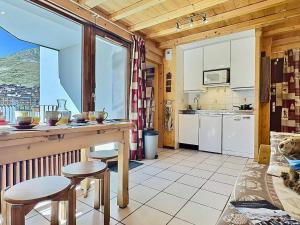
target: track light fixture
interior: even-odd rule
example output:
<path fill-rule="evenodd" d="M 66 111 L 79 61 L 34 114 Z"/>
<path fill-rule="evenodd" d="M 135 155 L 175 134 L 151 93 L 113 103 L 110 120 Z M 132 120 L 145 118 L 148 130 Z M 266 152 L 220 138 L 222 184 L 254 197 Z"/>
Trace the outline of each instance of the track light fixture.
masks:
<path fill-rule="evenodd" d="M 181 26 L 179 22 L 176 22 L 176 28 L 178 32 L 181 28 Z"/>
<path fill-rule="evenodd" d="M 202 16 L 202 21 L 204 24 L 208 23 L 207 16 L 205 12 Z"/>
<path fill-rule="evenodd" d="M 181 30 L 181 25 L 184 25 L 185 28 L 185 25 L 189 25 L 191 29 L 192 28 L 193 28 L 196 21 L 200 21 L 204 24 L 208 23 L 208 21 L 207 14 L 205 13 L 201 13 L 195 14 L 196 13 L 192 14 L 186 17 L 187 18 L 187 22 L 186 20 L 181 22 L 182 21 L 177 21 L 176 24 L 176 29 L 177 31 Z"/>

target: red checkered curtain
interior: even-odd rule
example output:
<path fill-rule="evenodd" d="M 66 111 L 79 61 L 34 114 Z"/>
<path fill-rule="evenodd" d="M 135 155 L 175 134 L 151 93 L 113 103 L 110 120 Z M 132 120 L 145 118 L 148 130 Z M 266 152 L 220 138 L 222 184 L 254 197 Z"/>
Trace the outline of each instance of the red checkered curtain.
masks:
<path fill-rule="evenodd" d="M 300 73 L 299 71 L 300 67 L 300 49 L 294 49 L 285 51 L 284 58 L 283 79 L 282 88 L 282 102 L 281 129 L 283 132 L 287 132 L 300 133 L 300 79 L 299 81 Z"/>
<path fill-rule="evenodd" d="M 144 40 L 139 37 L 135 36 L 134 35 L 133 40 L 134 45 L 133 52 L 132 69 L 130 91 L 130 120 L 135 124 L 135 128 L 131 132 L 130 139 L 131 137 L 131 143 L 130 148 L 131 152 L 130 157 L 133 160 L 137 159 L 142 161 L 143 155 L 143 130 L 145 126 L 146 117 L 145 108 L 145 101 L 146 79 L 143 70 L 145 67 L 145 45 Z"/>

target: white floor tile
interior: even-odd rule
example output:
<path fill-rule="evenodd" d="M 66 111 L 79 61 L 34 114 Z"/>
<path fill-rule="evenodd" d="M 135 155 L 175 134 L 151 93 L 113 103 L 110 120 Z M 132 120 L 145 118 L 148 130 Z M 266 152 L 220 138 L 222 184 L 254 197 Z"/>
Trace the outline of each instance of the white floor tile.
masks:
<path fill-rule="evenodd" d="M 233 185 L 234 185 L 237 179 L 237 177 L 223 174 L 216 173 L 209 179 L 211 180 L 219 182 L 228 184 Z"/>
<path fill-rule="evenodd" d="M 186 199 L 190 199 L 196 192 L 198 189 L 199 188 L 189 186 L 181 183 L 175 182 L 172 184 L 163 191 L 165 192 L 174 195 L 178 197 Z"/>
<path fill-rule="evenodd" d="M 26 220 L 25 224 L 28 225 L 50 225 L 50 222 L 42 216 L 38 214 L 34 216 L 29 218 L 29 219 Z"/>
<path fill-rule="evenodd" d="M 162 161 L 159 161 L 151 165 L 151 166 L 156 167 L 163 169 L 166 169 L 174 165 L 174 163 L 171 163 L 167 162 L 160 160 Z"/>
<path fill-rule="evenodd" d="M 202 178 L 209 179 L 213 173 L 212 171 L 202 170 L 194 168 L 195 169 L 193 169 L 187 173 L 190 175 L 195 176 Z"/>
<path fill-rule="evenodd" d="M 117 198 L 113 198 L 110 203 L 111 205 L 110 209 L 111 217 L 112 217 L 117 220 L 120 221 L 122 220 L 130 214 L 132 213 L 140 207 L 142 206 L 142 204 L 138 202 L 131 199 L 130 198 L 129 203 L 126 208 L 123 209 L 118 206 L 117 203 Z"/>
<path fill-rule="evenodd" d="M 146 202 L 152 198 L 159 193 L 159 191 L 145 186 L 139 185 L 129 190 L 129 195 L 130 199 L 132 199 L 141 203 L 145 203 Z"/>
<path fill-rule="evenodd" d="M 222 194 L 228 196 L 230 196 L 233 190 L 233 185 L 226 184 L 213 181 L 207 181 L 203 186 L 201 189 L 217 193 Z"/>
<path fill-rule="evenodd" d="M 231 156 L 225 161 L 228 162 L 229 162 L 237 164 L 246 164 L 246 163 L 248 160 L 248 158 L 241 157 Z"/>
<path fill-rule="evenodd" d="M 184 175 L 184 176 L 180 178 L 180 179 L 175 182 L 177 182 L 191 186 L 199 188 L 208 180 L 201 178 L 197 177 L 188 175 Z"/>
<path fill-rule="evenodd" d="M 179 212 L 176 216 L 178 218 L 187 221 L 196 225 L 215 225 L 221 213 L 221 211 L 195 203 L 191 202 L 188 202 Z"/>
<path fill-rule="evenodd" d="M 211 207 L 218 210 L 223 210 L 227 202 L 229 197 L 219 194 L 211 192 L 204 190 L 200 190 L 193 196 L 194 197 L 190 200 L 200 204 Z"/>
<path fill-rule="evenodd" d="M 160 193 L 148 202 L 145 204 L 151 207 L 174 216 L 183 206 L 187 201 L 187 200 L 181 198 L 162 192 Z"/>
<path fill-rule="evenodd" d="M 133 173 L 129 175 L 129 181 L 132 182 L 139 184 L 140 183 L 144 181 L 145 180 L 149 179 L 152 176 L 139 172 L 140 171 Z"/>
<path fill-rule="evenodd" d="M 211 159 L 205 159 L 207 160 L 203 161 L 203 163 L 214 165 L 219 166 L 221 166 L 224 162 L 219 160 Z"/>
<path fill-rule="evenodd" d="M 77 225 L 97 225 L 104 224 L 104 217 L 103 213 L 100 212 L 96 210 L 92 210 L 94 211 L 89 212 L 86 214 L 82 216 L 77 219 Z M 110 225 L 114 225 L 118 223 L 118 221 L 117 221 L 112 218 L 110 218 Z"/>
<path fill-rule="evenodd" d="M 158 177 L 170 180 L 175 181 L 184 175 L 182 173 L 178 173 L 173 171 L 167 170 L 165 170 L 156 175 Z"/>
<path fill-rule="evenodd" d="M 160 211 L 154 209 L 150 207 L 144 205 L 126 218 L 122 221 L 123 224 L 128 225 L 165 225 L 170 221 L 172 217 L 171 216 Z"/>
<path fill-rule="evenodd" d="M 145 186 L 161 191 L 171 184 L 174 181 L 172 181 L 165 179 L 157 177 L 153 177 L 141 183 L 144 187 Z"/>
<path fill-rule="evenodd" d="M 157 174 L 163 170 L 163 169 L 156 167 L 151 166 L 147 166 L 145 167 L 140 170 L 139 171 L 139 172 L 144 173 L 149 175 L 153 175 Z"/>
<path fill-rule="evenodd" d="M 186 159 L 184 160 L 183 160 L 177 165 L 181 166 L 192 167 L 192 168 L 197 166 L 199 163 L 198 161 L 191 161 Z"/>
<path fill-rule="evenodd" d="M 232 169 L 241 170 L 243 169 L 245 165 L 243 164 L 238 164 L 229 162 L 225 162 L 222 166 L 223 167 Z"/>
<path fill-rule="evenodd" d="M 192 224 L 185 221 L 181 220 L 177 218 L 173 218 L 168 224 L 169 225 L 190 225 Z"/>
<path fill-rule="evenodd" d="M 175 172 L 186 174 L 184 173 L 186 173 L 192 169 L 191 167 L 177 165 L 173 165 L 175 166 L 171 166 L 171 167 L 167 169 Z"/>
<path fill-rule="evenodd" d="M 219 165 L 215 165 L 204 163 L 200 163 L 202 164 L 198 164 L 195 168 L 199 169 L 204 170 L 215 172 L 219 167 Z"/>

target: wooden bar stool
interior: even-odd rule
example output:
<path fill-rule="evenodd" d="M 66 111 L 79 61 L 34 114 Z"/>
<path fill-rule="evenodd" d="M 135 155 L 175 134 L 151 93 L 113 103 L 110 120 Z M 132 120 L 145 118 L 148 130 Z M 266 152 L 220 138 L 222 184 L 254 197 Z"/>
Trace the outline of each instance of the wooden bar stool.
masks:
<path fill-rule="evenodd" d="M 76 214 L 74 206 L 75 205 L 76 197 L 75 186 L 73 186 L 70 180 L 64 177 L 60 176 L 45 176 L 47 177 L 34 178 L 34 179 L 22 182 L 4 191 L 3 197 L 5 205 L 6 211 L 7 212 L 3 212 L 4 216 L 8 219 L 8 224 L 13 225 L 25 225 L 25 217 L 34 207 L 37 203 L 48 200 L 51 200 L 51 225 L 58 225 L 59 223 L 58 214 L 59 216 L 59 201 L 68 201 L 67 224 L 72 225 L 76 224 Z"/>
<path fill-rule="evenodd" d="M 96 160 L 100 160 L 102 162 L 107 164 L 108 160 L 114 159 L 118 157 L 118 151 L 114 150 L 100 150 L 98 151 L 90 152 L 88 156 L 91 159 Z M 101 186 L 100 190 L 101 196 L 101 205 L 104 205 L 104 192 L 101 190 L 104 190 L 104 183 L 102 179 L 100 182 Z"/>
<path fill-rule="evenodd" d="M 86 162 L 80 162 L 71 164 L 66 166 L 62 168 L 62 174 L 67 177 L 71 179 L 74 186 L 80 184 L 81 181 L 87 178 L 95 179 L 95 191 L 94 208 L 99 210 L 100 206 L 100 181 L 102 178 L 104 185 L 104 190 L 103 188 L 104 196 L 104 225 L 109 225 L 110 219 L 110 173 L 106 163 L 101 162 L 91 161 Z"/>

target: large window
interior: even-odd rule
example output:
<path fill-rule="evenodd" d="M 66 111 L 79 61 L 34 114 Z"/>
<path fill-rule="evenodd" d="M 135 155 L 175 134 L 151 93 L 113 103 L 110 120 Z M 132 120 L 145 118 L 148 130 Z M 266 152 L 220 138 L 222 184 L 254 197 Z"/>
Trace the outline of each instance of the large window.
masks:
<path fill-rule="evenodd" d="M 0 0 L 0 7 L 2 12 L 0 15 L 0 100 L 0 110 L 4 107 L 16 107 L 28 109 L 34 106 L 55 106 L 57 103 L 57 99 L 67 99 L 67 108 L 74 114 L 82 111 L 82 25 L 47 10 L 24 0 L 16 0 L 12 1 Z"/>
<path fill-rule="evenodd" d="M 95 97 L 96 95 L 95 106 L 95 110 L 101 110 L 105 108 L 109 115 L 109 119 L 122 119 L 126 118 L 127 114 L 127 104 L 128 72 L 127 63 L 128 61 L 127 48 L 99 36 L 96 36 L 96 66 L 95 70 L 96 84 Z"/>

